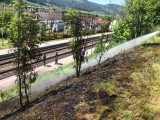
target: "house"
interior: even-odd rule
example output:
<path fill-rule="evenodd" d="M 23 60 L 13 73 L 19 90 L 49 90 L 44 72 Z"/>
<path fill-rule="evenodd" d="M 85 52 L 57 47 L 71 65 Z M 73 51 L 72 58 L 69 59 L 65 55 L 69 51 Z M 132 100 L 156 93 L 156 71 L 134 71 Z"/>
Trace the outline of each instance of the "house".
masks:
<path fill-rule="evenodd" d="M 57 32 L 59 32 L 64 31 L 65 25 L 64 21 L 60 20 L 54 20 L 53 26 L 52 27 L 52 31 Z"/>
<path fill-rule="evenodd" d="M 94 19 L 93 18 L 83 17 L 82 20 L 82 25 L 90 29 L 95 29 L 96 27 L 95 22 L 94 24 Z"/>
<path fill-rule="evenodd" d="M 45 8 L 38 8 L 32 7 L 28 7 L 28 11 L 30 9 L 36 9 L 37 13 L 38 15 L 39 13 L 39 20 L 42 21 L 51 21 L 58 20 L 62 20 L 62 12 L 58 11 L 54 9 L 50 9 L 49 7 L 49 9 Z"/>
<path fill-rule="evenodd" d="M 32 6 L 28 6 L 26 11 L 29 12 L 31 12 L 29 11 L 33 9 L 36 10 L 37 13 L 39 17 L 40 22 L 41 21 L 45 21 L 46 19 L 46 21 L 50 20 L 51 21 L 58 20 L 62 20 L 62 12 L 58 11 L 54 9 L 48 8 L 41 8 Z M 0 10 L 1 12 L 5 10 L 9 10 L 11 8 L 8 6 L 1 5 L 0 8 Z M 14 14 L 18 14 L 18 11 L 13 11 Z"/>
<path fill-rule="evenodd" d="M 107 21 L 105 20 L 100 19 L 96 19 L 85 17 L 83 18 L 82 19 L 82 25 L 88 27 L 90 29 L 101 29 L 101 27 L 102 25 L 107 23 Z"/>
<path fill-rule="evenodd" d="M 102 25 L 107 23 L 107 21 L 105 20 L 99 19 L 95 19 L 94 22 L 96 24 L 96 28 L 101 29 Z"/>

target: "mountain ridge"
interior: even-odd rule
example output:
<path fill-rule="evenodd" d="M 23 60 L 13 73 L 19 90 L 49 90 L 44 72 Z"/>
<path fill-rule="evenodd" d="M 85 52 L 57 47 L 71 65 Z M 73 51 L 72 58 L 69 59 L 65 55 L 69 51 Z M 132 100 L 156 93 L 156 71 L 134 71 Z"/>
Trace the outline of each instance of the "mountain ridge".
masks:
<path fill-rule="evenodd" d="M 33 3 L 37 5 L 40 4 L 38 5 L 47 6 L 52 6 L 58 8 L 60 8 L 62 10 L 66 9 L 71 8 L 84 11 L 91 12 L 100 12 L 104 14 L 111 15 L 115 14 L 116 15 L 120 15 L 123 13 L 120 10 L 121 6 L 117 4 L 113 4 L 103 5 L 99 4 L 86 0 L 23 0 L 29 4 Z M 0 2 L 6 2 L 6 0 L 0 0 Z M 7 0 L 7 2 L 10 1 L 12 0 Z"/>

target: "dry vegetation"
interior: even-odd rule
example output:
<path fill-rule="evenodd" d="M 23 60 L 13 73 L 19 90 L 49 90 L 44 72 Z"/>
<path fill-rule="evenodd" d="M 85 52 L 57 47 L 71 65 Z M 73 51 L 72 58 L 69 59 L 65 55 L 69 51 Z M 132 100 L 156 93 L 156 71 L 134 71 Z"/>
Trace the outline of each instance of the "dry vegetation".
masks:
<path fill-rule="evenodd" d="M 30 106 L 27 106 L 26 110 L 22 112 L 20 111 L 15 98 L 5 103 L 1 104 L 0 109 L 0 119 L 17 119 L 30 120 L 34 119 L 53 120 L 106 120 L 110 119 L 117 120 L 157 120 L 160 118 L 160 47 L 159 40 L 158 36 L 154 42 L 150 42 L 134 49 L 125 54 L 121 54 L 116 56 L 115 57 L 104 62 L 99 66 L 95 66 L 94 68 L 90 68 L 82 73 L 82 77 L 78 79 L 73 76 L 55 86 L 53 86 L 46 90 L 40 93 L 35 93 L 32 97 L 32 102 Z"/>

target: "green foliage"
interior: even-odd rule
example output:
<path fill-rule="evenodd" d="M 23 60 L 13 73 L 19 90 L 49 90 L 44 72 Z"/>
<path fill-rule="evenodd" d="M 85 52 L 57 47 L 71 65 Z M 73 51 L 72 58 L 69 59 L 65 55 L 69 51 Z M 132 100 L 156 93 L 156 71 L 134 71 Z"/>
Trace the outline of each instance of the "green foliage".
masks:
<path fill-rule="evenodd" d="M 0 91 L 0 103 L 2 103 L 9 100 L 10 99 L 15 96 L 17 96 L 17 87 L 15 87 L 11 89 L 4 92 Z"/>
<path fill-rule="evenodd" d="M 0 24 L 1 22 L 0 26 L 1 30 L 1 34 L 4 34 L 5 36 L 3 37 L 6 37 L 7 33 L 7 29 L 13 16 L 13 13 L 9 10 L 5 10 L 1 12 L 0 15 Z M 2 32 L 3 32 L 4 33 L 2 33 Z"/>
<path fill-rule="evenodd" d="M 99 39 L 99 40 L 96 44 L 95 46 L 94 53 L 95 54 L 97 59 L 98 59 L 98 64 L 100 64 L 101 59 L 106 50 L 105 43 L 103 41 L 104 35 L 102 34 Z"/>
<path fill-rule="evenodd" d="M 159 7 L 159 1 L 151 0 L 152 1 L 140 0 L 135 0 L 129 1 L 131 0 L 126 0 L 126 9 L 124 10 L 125 12 L 125 20 L 129 27 L 132 32 L 131 37 L 133 38 L 138 37 L 144 34 L 151 32 L 154 29 L 152 28 L 158 24 L 156 23 L 160 23 L 160 18 L 157 12 Z"/>
<path fill-rule="evenodd" d="M 76 43 L 73 38 L 70 42 L 69 47 L 70 48 L 74 51 Z"/>
<path fill-rule="evenodd" d="M 7 39 L 2 39 L 4 40 L 0 39 L 0 41 L 3 41 L 3 44 L 0 44 L 0 49 L 6 49 L 10 48 L 9 44 L 9 40 Z"/>
<path fill-rule="evenodd" d="M 111 34 L 110 41 L 110 45 L 109 43 L 110 47 L 112 47 L 117 44 L 119 44 L 131 39 L 131 30 L 129 28 L 128 24 L 126 24 L 126 22 L 122 20 L 119 21 L 117 26 L 115 26 L 114 31 L 113 29 L 114 34 Z"/>
<path fill-rule="evenodd" d="M 101 18 L 104 20 L 111 21 L 112 20 L 112 16 L 106 15 Z"/>
<path fill-rule="evenodd" d="M 8 29 L 9 33 L 10 42 L 13 47 L 18 49 L 14 51 L 16 55 L 15 63 L 15 67 L 17 68 L 15 72 L 16 72 L 19 89 L 20 101 L 21 107 L 23 107 L 22 98 L 22 90 L 23 88 L 26 96 L 27 103 L 29 103 L 28 92 L 29 89 L 32 82 L 34 82 L 37 76 L 35 72 L 34 73 L 35 66 L 34 66 L 30 63 L 39 60 L 39 56 L 37 52 L 38 48 L 38 45 L 40 42 L 37 35 L 38 35 L 39 29 L 38 22 L 37 18 L 36 11 L 32 10 L 29 12 L 23 12 L 25 11 L 23 1 L 19 2 L 19 0 L 15 0 L 13 5 L 16 8 L 14 9 L 18 9 L 18 15 L 15 15 L 15 16 L 12 20 L 10 25 Z"/>
<path fill-rule="evenodd" d="M 160 12 L 156 12 L 159 11 L 159 1 L 153 0 L 149 1 L 145 0 L 126 0 L 126 3 L 124 9 L 123 7 L 124 14 L 123 18 L 120 20 L 119 21 L 118 26 L 114 29 L 114 33 L 115 34 L 111 35 L 111 43 L 110 45 L 112 46 L 116 44 L 122 43 L 123 42 L 140 36 L 148 33 L 152 31 L 153 31 L 154 26 L 157 26 L 160 22 Z"/>
<path fill-rule="evenodd" d="M 72 50 L 72 53 L 76 63 L 75 67 L 77 76 L 78 77 L 80 76 L 81 66 L 82 62 L 84 58 L 84 51 L 85 53 L 84 48 L 85 48 L 84 41 L 82 38 L 82 31 L 81 16 L 79 12 L 75 10 L 71 9 L 69 9 L 65 14 L 65 19 L 67 20 L 71 27 L 71 32 L 74 37 L 73 41 L 71 42 L 70 46 Z"/>
<path fill-rule="evenodd" d="M 110 22 L 106 22 L 108 23 L 103 23 L 101 26 L 101 33 L 103 33 L 107 32 L 109 28 Z"/>
<path fill-rule="evenodd" d="M 45 29 L 43 25 L 41 25 L 40 28 L 40 41 L 45 41 L 46 39 Z"/>
<path fill-rule="evenodd" d="M 17 12 L 20 8 L 21 12 L 25 12 L 24 11 L 27 7 L 26 3 L 22 0 L 11 0 L 11 5 L 13 10 L 17 10 Z"/>

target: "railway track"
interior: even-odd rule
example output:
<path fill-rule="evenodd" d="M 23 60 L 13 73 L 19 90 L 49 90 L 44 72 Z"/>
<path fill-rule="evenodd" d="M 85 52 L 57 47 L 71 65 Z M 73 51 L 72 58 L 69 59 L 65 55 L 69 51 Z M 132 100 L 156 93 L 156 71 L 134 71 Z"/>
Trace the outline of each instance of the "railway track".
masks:
<path fill-rule="evenodd" d="M 39 48 L 38 52 L 40 52 L 42 54 L 46 54 L 46 63 L 49 63 L 54 61 L 55 59 L 55 52 L 57 51 L 59 55 L 58 59 L 60 59 L 70 56 L 72 53 L 70 49 L 68 48 L 69 42 L 65 43 L 54 45 L 44 47 L 40 48 Z M 0 68 L 1 66 L 0 73 L 0 80 L 1 80 L 8 77 L 15 75 L 15 69 L 14 64 L 15 54 L 12 53 L 10 54 L 0 56 Z M 90 38 L 86 39 L 87 46 L 86 49 L 88 49 L 92 48 L 95 44 L 95 42 L 99 40 L 99 37 L 92 37 L 94 38 Z M 38 67 L 43 65 L 43 59 L 40 60 L 35 63 L 31 63 L 36 67 Z"/>

